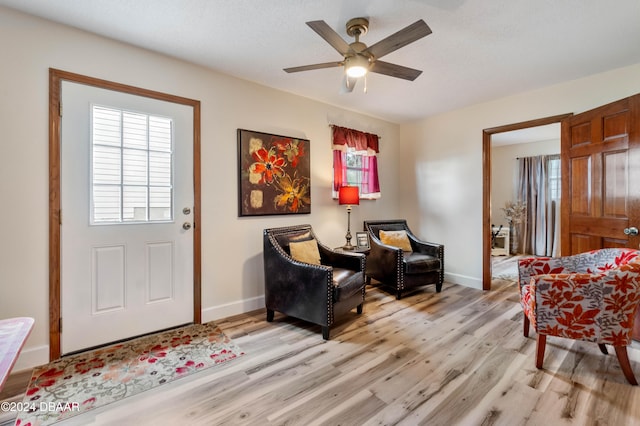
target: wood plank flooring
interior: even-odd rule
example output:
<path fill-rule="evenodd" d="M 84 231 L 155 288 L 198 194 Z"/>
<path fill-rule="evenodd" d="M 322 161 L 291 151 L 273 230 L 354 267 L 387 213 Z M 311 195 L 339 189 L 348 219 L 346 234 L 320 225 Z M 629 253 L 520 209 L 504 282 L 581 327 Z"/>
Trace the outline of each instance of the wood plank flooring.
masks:
<path fill-rule="evenodd" d="M 440 425 L 640 425 L 640 388 L 627 385 L 614 355 L 602 356 L 597 345 L 556 338 L 548 338 L 544 369 L 538 370 L 534 366 L 535 332 L 529 339 L 522 336 L 522 317 L 515 281 L 494 279 L 492 291 L 486 292 L 447 283 L 437 295 L 432 285 L 399 300 L 376 285 L 368 286 L 364 314 L 349 313 L 331 332 L 331 340 L 323 342 L 319 327 L 277 314 L 274 323 L 266 323 L 263 309 L 215 322 L 247 353 L 241 358 L 57 424 L 59 425 Z M 630 347 L 629 354 L 636 376 L 640 378 L 640 350 Z"/>

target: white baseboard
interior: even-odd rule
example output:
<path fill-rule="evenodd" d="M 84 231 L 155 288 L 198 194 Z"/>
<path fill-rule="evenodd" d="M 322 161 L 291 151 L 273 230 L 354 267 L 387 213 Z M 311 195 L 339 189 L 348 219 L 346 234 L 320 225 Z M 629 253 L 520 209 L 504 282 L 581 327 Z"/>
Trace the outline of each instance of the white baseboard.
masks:
<path fill-rule="evenodd" d="M 202 323 L 207 322 L 240 314 L 263 308 L 265 307 L 265 300 L 263 295 L 248 299 L 244 299 L 239 301 L 217 306 L 202 309 Z"/>
<path fill-rule="evenodd" d="M 49 362 L 49 345 L 44 345 L 32 348 L 24 348 L 21 352 L 12 370 L 13 373 L 31 369 L 38 366 L 46 364 Z"/>
<path fill-rule="evenodd" d="M 458 274 L 449 273 L 445 272 L 444 280 L 451 283 L 456 284 L 462 285 L 468 287 L 479 289 L 481 290 L 483 288 L 482 283 L 482 279 L 477 278 L 464 275 Z"/>

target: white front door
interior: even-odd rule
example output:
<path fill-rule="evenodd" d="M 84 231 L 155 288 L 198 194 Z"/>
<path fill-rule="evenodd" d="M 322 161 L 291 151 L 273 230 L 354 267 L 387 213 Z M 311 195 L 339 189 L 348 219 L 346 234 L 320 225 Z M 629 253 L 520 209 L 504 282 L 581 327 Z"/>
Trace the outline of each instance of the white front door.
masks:
<path fill-rule="evenodd" d="M 61 350 L 63 354 L 183 324 L 193 322 L 193 214 L 194 198 L 193 175 L 193 107 L 62 81 L 61 156 Z"/>

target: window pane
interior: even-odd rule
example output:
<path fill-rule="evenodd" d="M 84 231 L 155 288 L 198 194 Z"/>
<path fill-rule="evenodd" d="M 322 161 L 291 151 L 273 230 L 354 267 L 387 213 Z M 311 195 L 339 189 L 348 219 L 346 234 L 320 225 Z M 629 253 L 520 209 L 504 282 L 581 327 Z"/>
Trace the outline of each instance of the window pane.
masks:
<path fill-rule="evenodd" d="M 171 166 L 172 158 L 171 154 L 155 152 L 149 152 L 149 184 L 156 186 L 171 186 L 172 174 Z"/>
<path fill-rule="evenodd" d="M 104 146 L 94 146 L 93 151 L 93 184 L 120 184 L 121 177 L 120 160 L 121 162 L 120 154 L 121 150 L 119 148 L 115 148 Z"/>
<path fill-rule="evenodd" d="M 147 185 L 147 151 L 127 149 L 123 149 L 123 184 L 128 185 Z"/>
<path fill-rule="evenodd" d="M 147 142 L 148 138 L 147 129 L 147 115 L 139 114 L 128 112 L 123 112 L 123 146 L 131 148 L 147 149 Z"/>
<path fill-rule="evenodd" d="M 121 204 L 121 190 L 120 186 L 105 186 L 93 185 L 93 201 L 94 213 L 93 211 L 94 222 L 120 222 Z"/>
<path fill-rule="evenodd" d="M 548 173 L 549 195 L 552 200 L 560 200 L 561 190 L 561 182 L 560 159 L 550 159 L 548 163 Z"/>
<path fill-rule="evenodd" d="M 150 207 L 150 220 L 169 220 L 173 219 L 171 214 L 172 210 L 171 208 L 172 200 L 172 189 L 164 187 L 150 187 L 149 205 Z"/>
<path fill-rule="evenodd" d="M 145 186 L 140 187 L 132 186 L 123 186 L 123 221 L 147 221 L 147 187 Z"/>
<path fill-rule="evenodd" d="M 97 106 L 94 106 L 93 110 L 92 131 L 94 144 L 117 146 L 121 146 L 121 111 Z"/>
<path fill-rule="evenodd" d="M 153 117 L 149 117 L 149 150 L 172 152 L 172 120 L 165 118 L 151 116 Z"/>

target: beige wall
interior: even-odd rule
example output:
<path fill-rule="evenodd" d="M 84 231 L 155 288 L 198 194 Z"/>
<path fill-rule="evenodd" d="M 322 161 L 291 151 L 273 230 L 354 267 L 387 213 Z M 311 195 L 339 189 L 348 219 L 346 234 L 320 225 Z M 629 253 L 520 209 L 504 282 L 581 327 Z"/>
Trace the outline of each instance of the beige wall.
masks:
<path fill-rule="evenodd" d="M 558 134 L 559 139 L 499 146 L 492 147 L 491 153 L 492 157 L 492 171 L 491 180 L 492 184 L 491 199 L 492 206 L 490 223 L 497 225 L 503 224 L 506 228 L 507 224 L 504 213 L 501 209 L 509 201 L 515 201 L 518 199 L 517 194 L 518 162 L 516 158 L 543 155 L 560 154 L 560 135 Z"/>
<path fill-rule="evenodd" d="M 363 218 L 397 217 L 399 213 L 397 188 L 399 129 L 397 125 L 216 73 L 200 67 L 45 21 L 0 8 L 0 50 L 3 56 L 0 71 L 0 110 L 2 137 L 0 141 L 0 168 L 2 203 L 0 218 L 2 241 L 0 248 L 0 318 L 31 315 L 37 322 L 16 369 L 47 362 L 48 354 L 48 71 L 49 67 L 200 100 L 202 108 L 202 305 L 205 321 L 263 307 L 262 229 L 310 222 L 322 241 L 331 246 L 343 245 L 346 228 L 346 210 L 331 199 L 332 162 L 329 124 L 337 124 L 381 135 L 380 171 L 383 199 L 375 201 L 364 201 L 352 211 L 352 228 L 360 231 Z M 312 214 L 237 218 L 237 128 L 243 128 L 310 139 L 312 170 Z"/>
<path fill-rule="evenodd" d="M 481 289 L 482 267 L 482 135 L 483 129 L 571 112 L 578 113 L 640 92 L 640 64 L 631 66 L 464 108 L 402 125 L 401 130 L 401 161 L 403 165 L 400 178 L 402 183 L 401 202 L 406 207 L 405 214 L 421 235 L 445 245 L 446 279 Z"/>

